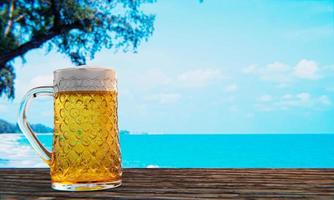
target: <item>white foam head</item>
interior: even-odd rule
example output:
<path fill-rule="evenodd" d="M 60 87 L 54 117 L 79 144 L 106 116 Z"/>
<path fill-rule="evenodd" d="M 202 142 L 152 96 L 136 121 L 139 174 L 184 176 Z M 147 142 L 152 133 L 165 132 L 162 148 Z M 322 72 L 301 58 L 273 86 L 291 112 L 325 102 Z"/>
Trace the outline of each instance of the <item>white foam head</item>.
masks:
<path fill-rule="evenodd" d="M 54 71 L 54 86 L 56 92 L 63 91 L 117 91 L 117 82 L 116 73 L 113 69 L 96 67 L 85 66 L 78 68 L 67 68 L 61 69 Z"/>

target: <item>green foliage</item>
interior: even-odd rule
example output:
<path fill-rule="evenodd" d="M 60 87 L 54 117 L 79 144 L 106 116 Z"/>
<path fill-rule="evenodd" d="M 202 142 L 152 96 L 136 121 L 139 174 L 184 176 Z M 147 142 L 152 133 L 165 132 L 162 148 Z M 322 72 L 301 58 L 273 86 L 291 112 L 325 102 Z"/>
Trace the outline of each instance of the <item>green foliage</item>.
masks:
<path fill-rule="evenodd" d="M 12 63 L 15 58 L 24 56 L 30 50 L 47 45 L 48 52 L 54 49 L 68 56 L 72 62 L 78 65 L 85 64 L 87 56 L 92 60 L 95 54 L 103 48 L 112 49 L 120 49 L 124 51 L 135 51 L 143 40 L 147 40 L 153 31 L 154 16 L 144 13 L 141 9 L 141 5 L 145 3 L 152 3 L 156 0 L 51 0 L 0 0 L 0 96 L 5 93 L 9 98 L 14 98 L 14 85 L 15 73 Z"/>
<path fill-rule="evenodd" d="M 42 124 L 32 124 L 31 127 L 34 132 L 39 133 L 52 133 L 53 131 L 53 129 L 46 126 Z M 19 132 L 21 132 L 20 129 Z"/>
<path fill-rule="evenodd" d="M 14 125 L 10 123 L 5 121 L 5 120 L 0 119 L 0 133 L 17 133 L 18 131 L 17 127 Z"/>
<path fill-rule="evenodd" d="M 14 96 L 14 83 L 15 75 L 14 70 L 12 65 L 7 63 L 8 64 L 0 65 L 0 97 L 3 93 L 7 94 L 8 97 L 13 98 Z"/>

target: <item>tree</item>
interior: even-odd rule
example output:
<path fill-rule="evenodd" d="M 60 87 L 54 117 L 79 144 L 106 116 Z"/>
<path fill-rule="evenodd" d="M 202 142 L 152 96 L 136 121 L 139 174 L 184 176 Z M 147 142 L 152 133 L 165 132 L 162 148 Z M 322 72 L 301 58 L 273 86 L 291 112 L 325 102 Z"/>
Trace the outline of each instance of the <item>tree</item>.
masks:
<path fill-rule="evenodd" d="M 147 39 L 152 34 L 153 30 L 154 15 L 147 14 L 141 10 L 141 5 L 145 3 L 152 3 L 156 0 L 46 0 L 0 0 L 0 96 L 5 95 L 10 98 L 14 98 L 14 86 L 15 74 L 13 64 L 14 59 L 21 57 L 25 62 L 24 55 L 30 50 L 46 46 L 47 52 L 49 52 L 53 49 L 68 56 L 74 64 L 78 65 L 85 64 L 87 57 L 94 58 L 95 53 L 104 48 L 122 49 L 123 51 L 136 50 L 142 41 Z"/>

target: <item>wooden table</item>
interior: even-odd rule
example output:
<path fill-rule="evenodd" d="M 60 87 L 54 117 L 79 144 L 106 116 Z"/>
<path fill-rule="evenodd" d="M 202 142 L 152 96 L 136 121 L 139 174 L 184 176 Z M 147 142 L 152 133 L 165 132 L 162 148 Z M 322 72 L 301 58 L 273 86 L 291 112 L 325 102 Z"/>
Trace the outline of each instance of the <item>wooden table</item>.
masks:
<path fill-rule="evenodd" d="M 112 198 L 123 199 L 192 199 L 196 198 L 211 199 L 315 199 L 334 199 L 334 169 L 124 169 L 123 185 L 118 188 L 103 191 L 85 192 L 65 192 L 55 191 L 50 188 L 49 169 L 0 169 L 0 199 L 33 199 L 37 198 L 42 199 L 73 199 L 77 198 L 102 199 Z"/>

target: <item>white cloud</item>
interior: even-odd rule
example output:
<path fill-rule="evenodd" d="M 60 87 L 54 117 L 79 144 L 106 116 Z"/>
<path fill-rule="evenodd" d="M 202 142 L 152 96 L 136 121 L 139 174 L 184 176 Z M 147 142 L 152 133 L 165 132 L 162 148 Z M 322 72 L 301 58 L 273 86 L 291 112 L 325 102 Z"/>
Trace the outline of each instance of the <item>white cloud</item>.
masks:
<path fill-rule="evenodd" d="M 189 87 L 201 87 L 209 85 L 209 84 L 214 82 L 223 78 L 222 72 L 218 69 L 207 68 L 203 69 L 196 69 L 188 71 L 185 72 L 179 75 L 178 74 L 177 80 L 183 85 Z"/>
<path fill-rule="evenodd" d="M 251 75 L 255 75 L 259 77 L 259 78 L 263 80 L 281 83 L 285 83 L 290 81 L 291 77 L 290 72 L 291 70 L 289 66 L 283 63 L 279 62 L 274 62 L 263 67 L 259 67 L 255 65 L 251 65 L 246 67 L 242 70 L 243 73 Z"/>
<path fill-rule="evenodd" d="M 53 84 L 53 75 L 39 75 L 41 76 L 37 76 L 30 81 L 30 85 L 31 87 L 46 86 L 52 86 Z"/>
<path fill-rule="evenodd" d="M 311 98 L 311 95 L 309 93 L 303 92 L 304 93 L 300 93 L 295 96 L 302 102 L 309 102 Z"/>
<path fill-rule="evenodd" d="M 134 87 L 136 87 L 136 89 L 142 89 L 146 90 L 147 89 L 151 89 L 155 87 L 169 84 L 172 81 L 170 77 L 166 75 L 166 73 L 160 69 L 158 68 L 153 68 L 142 72 L 141 74 L 132 74 L 126 78 L 131 77 L 131 82 L 134 82 Z"/>
<path fill-rule="evenodd" d="M 272 100 L 272 96 L 270 95 L 263 95 L 259 97 L 259 101 L 264 102 L 268 102 Z"/>
<path fill-rule="evenodd" d="M 273 106 L 279 109 L 285 110 L 290 108 L 293 107 L 312 107 L 314 102 L 312 101 L 314 101 L 311 96 L 311 94 L 305 92 L 301 92 L 303 93 L 300 93 L 293 95 L 288 94 L 284 95 L 273 103 Z"/>
<path fill-rule="evenodd" d="M 158 94 L 155 94 L 147 96 L 145 99 L 147 101 L 157 102 L 161 104 L 172 104 L 177 102 L 181 99 L 181 95 L 176 93 L 162 93 Z"/>
<path fill-rule="evenodd" d="M 238 85 L 234 83 L 229 85 L 228 84 L 225 88 L 225 91 L 228 92 L 233 92 L 237 91 L 239 87 L 238 86 Z"/>
<path fill-rule="evenodd" d="M 281 97 L 283 99 L 290 99 L 294 97 L 290 94 L 286 94 Z"/>
<path fill-rule="evenodd" d="M 2 104 L 0 104 L 0 113 L 6 111 L 6 106 Z"/>
<path fill-rule="evenodd" d="M 318 97 L 314 96 L 313 96 L 309 93 L 305 92 L 301 92 L 293 95 L 291 94 L 286 94 L 279 97 L 273 98 L 272 96 L 268 95 L 263 95 L 258 98 L 258 102 L 255 106 L 260 110 L 264 111 L 283 110 L 287 110 L 292 108 L 296 108 L 315 109 L 315 110 L 320 109 L 326 108 L 332 105 L 331 99 L 326 95 L 322 95 Z"/>
<path fill-rule="evenodd" d="M 47 165 L 43 162 L 29 145 L 23 145 L 18 141 L 21 139 L 21 135 L 15 134 L 4 134 L 0 135 L 0 158 L 3 158 L 8 160 L 8 162 L 0 162 L 0 168 L 3 167 L 47 167 Z"/>
<path fill-rule="evenodd" d="M 318 99 L 321 104 L 329 106 L 332 105 L 332 102 L 328 96 L 324 95 L 323 95 L 318 98 Z"/>
<path fill-rule="evenodd" d="M 288 84 L 293 81 L 298 80 L 315 80 L 321 78 L 320 73 L 321 71 L 316 62 L 312 60 L 305 59 L 301 59 L 295 66 L 290 66 L 286 64 L 279 62 L 275 62 L 267 65 L 263 67 L 259 67 L 255 65 L 251 65 L 244 68 L 242 72 L 246 74 L 258 76 L 262 80 L 274 82 L 279 84 L 279 86 L 283 86 Z"/>
<path fill-rule="evenodd" d="M 253 113 L 246 113 L 245 116 L 247 119 L 251 119 L 255 117 L 255 114 Z"/>
<path fill-rule="evenodd" d="M 229 106 L 228 110 L 231 112 L 238 112 L 240 110 L 239 106 L 235 105 L 230 105 L 232 106 Z"/>
<path fill-rule="evenodd" d="M 176 89 L 185 88 L 198 88 L 205 87 L 209 85 L 214 84 L 227 77 L 223 75 L 222 70 L 215 68 L 200 68 L 190 69 L 190 70 L 177 73 L 177 72 L 172 73 L 172 72 L 167 73 L 159 68 L 153 68 L 142 72 L 141 74 L 130 74 L 123 78 L 131 78 L 129 82 L 133 84 L 125 86 L 130 89 L 135 87 L 137 92 L 138 90 L 143 91 L 147 91 L 158 88 L 165 87 Z M 231 92 L 237 89 L 237 85 L 229 85 L 227 89 Z"/>
<path fill-rule="evenodd" d="M 53 76 L 51 75 L 39 75 L 27 82 L 25 82 L 21 80 L 16 80 L 15 87 L 16 85 L 16 94 L 15 101 L 21 101 L 21 100 L 26 93 L 26 92 L 35 87 L 42 86 L 52 86 L 53 84 Z"/>
<path fill-rule="evenodd" d="M 259 71 L 259 76 L 260 74 L 261 79 L 266 80 L 270 80 L 280 82 L 288 82 L 290 78 L 288 74 L 289 74 L 290 68 L 289 66 L 283 63 L 278 62 L 274 62 L 274 63 L 268 65 Z"/>
<path fill-rule="evenodd" d="M 246 74 L 251 74 L 256 73 L 258 68 L 257 65 L 253 64 L 251 65 L 250 65 L 242 69 L 242 72 Z"/>
<path fill-rule="evenodd" d="M 302 59 L 296 66 L 294 69 L 294 75 L 299 78 L 304 79 L 309 79 L 314 80 L 319 78 L 318 71 L 319 71 L 317 63 L 311 60 Z"/>

